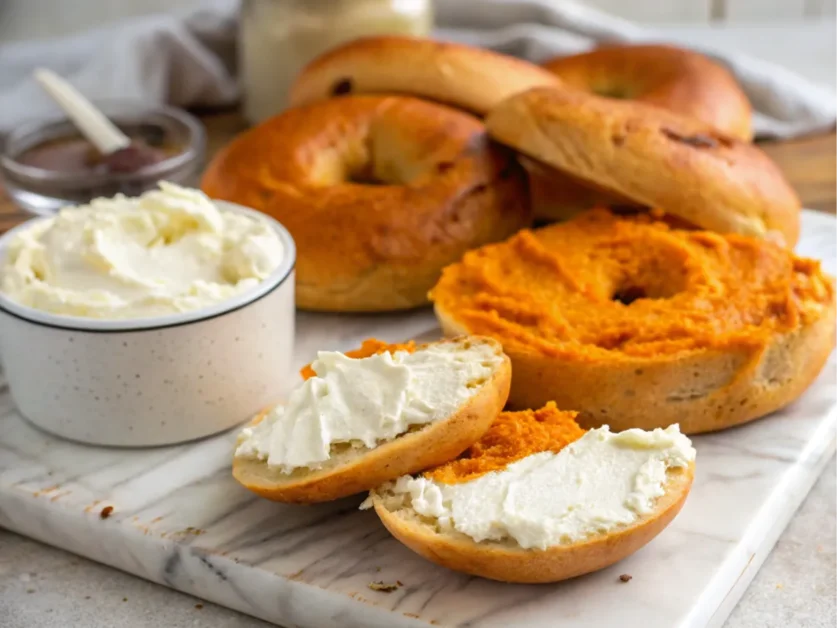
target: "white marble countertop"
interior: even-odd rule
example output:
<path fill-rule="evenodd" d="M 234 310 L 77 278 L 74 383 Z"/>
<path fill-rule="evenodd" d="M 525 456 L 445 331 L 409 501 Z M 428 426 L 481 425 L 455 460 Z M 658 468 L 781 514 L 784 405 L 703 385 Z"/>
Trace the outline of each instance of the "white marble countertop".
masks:
<path fill-rule="evenodd" d="M 0 617 L 3 628 L 147 628 L 151 627 L 182 628 L 198 626 L 206 628 L 267 628 L 270 624 L 131 576 L 5 531 L 0 531 Z M 837 614 L 834 592 L 837 584 L 837 464 L 833 458 L 728 620 L 726 628 L 777 627 L 833 628 Z"/>

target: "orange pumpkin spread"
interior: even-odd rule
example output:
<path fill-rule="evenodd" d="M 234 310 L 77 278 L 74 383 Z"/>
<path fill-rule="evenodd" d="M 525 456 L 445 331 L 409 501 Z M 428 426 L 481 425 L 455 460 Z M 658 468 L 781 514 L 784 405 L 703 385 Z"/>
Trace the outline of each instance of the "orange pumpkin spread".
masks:
<path fill-rule="evenodd" d="M 449 484 L 468 481 L 487 473 L 503 469 L 509 464 L 533 454 L 545 451 L 557 452 L 581 437 L 586 432 L 575 422 L 576 412 L 559 411 L 554 403 L 550 402 L 541 409 L 516 412 L 503 412 L 496 418 L 486 434 L 456 459 L 438 467 L 425 471 L 424 476 L 436 481 Z"/>
<path fill-rule="evenodd" d="M 565 223 L 521 232 L 506 241 L 471 251 L 458 263 L 447 267 L 431 295 L 439 314 L 471 333 L 496 337 L 509 350 L 583 361 L 653 358 L 712 348 L 754 348 L 764 345 L 774 334 L 792 331 L 825 315 L 834 301 L 834 281 L 821 271 L 819 262 L 794 256 L 790 251 L 766 241 L 739 235 L 674 229 L 646 215 L 622 219 L 605 210 L 593 210 Z"/>
<path fill-rule="evenodd" d="M 406 351 L 412 354 L 416 349 L 416 345 L 414 341 L 410 341 L 405 343 L 388 343 L 374 338 L 370 338 L 363 341 L 360 348 L 343 353 L 348 357 L 353 358 L 363 358 L 386 352 Z M 300 370 L 300 375 L 306 380 L 316 375 L 309 363 Z"/>

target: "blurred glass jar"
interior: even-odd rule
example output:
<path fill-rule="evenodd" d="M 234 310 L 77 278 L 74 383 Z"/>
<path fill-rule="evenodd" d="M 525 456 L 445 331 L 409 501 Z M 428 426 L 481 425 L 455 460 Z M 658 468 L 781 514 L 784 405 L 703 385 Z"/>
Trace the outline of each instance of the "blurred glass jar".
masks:
<path fill-rule="evenodd" d="M 428 35 L 432 27 L 433 17 L 432 0 L 244 0 L 242 6 L 239 47 L 245 118 L 253 125 L 283 110 L 287 103 L 287 93 L 298 72 L 312 60 L 333 47 L 363 36 L 388 34 L 422 36 Z"/>

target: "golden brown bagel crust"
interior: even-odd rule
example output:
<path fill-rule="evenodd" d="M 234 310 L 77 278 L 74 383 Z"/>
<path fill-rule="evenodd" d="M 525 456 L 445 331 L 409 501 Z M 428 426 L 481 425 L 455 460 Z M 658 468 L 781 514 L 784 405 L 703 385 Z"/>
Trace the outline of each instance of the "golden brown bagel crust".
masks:
<path fill-rule="evenodd" d="M 476 542 L 465 535 L 457 533 L 449 534 L 441 533 L 417 519 L 407 516 L 401 511 L 389 512 L 380 496 L 373 492 L 372 497 L 376 513 L 393 536 L 418 554 L 435 563 L 454 570 L 499 581 L 522 583 L 539 583 L 556 582 L 598 570 L 613 564 L 632 554 L 649 542 L 665 528 L 681 509 L 688 495 L 693 478 L 694 466 L 693 462 L 689 468 L 669 470 L 665 494 L 657 500 L 654 510 L 629 526 L 577 543 L 552 547 L 545 550 L 522 549 L 515 544 L 492 542 Z"/>
<path fill-rule="evenodd" d="M 670 230 L 661 225 L 638 225 L 593 210 L 569 222 L 519 234 L 505 243 L 469 252 L 462 261 L 446 269 L 431 295 L 444 334 L 479 333 L 497 338 L 512 361 L 514 373 L 509 401 L 512 408 L 538 408 L 548 401 L 579 411 L 578 423 L 587 428 L 608 424 L 615 432 L 635 427 L 648 430 L 676 423 L 688 434 L 719 430 L 762 417 L 793 402 L 818 376 L 835 344 L 834 280 L 821 272 L 815 263 L 797 258 L 774 244 L 732 235 Z M 615 302 L 621 286 L 634 286 L 660 294 L 625 305 Z M 639 248 L 647 252 L 636 275 L 629 265 L 643 255 Z"/>
<path fill-rule="evenodd" d="M 442 464 L 456 457 L 476 441 L 486 432 L 505 405 L 510 388 L 511 366 L 508 358 L 503 355 L 503 360 L 487 382 L 454 414 L 448 418 L 431 423 L 419 430 L 402 435 L 373 449 L 362 449 L 357 455 L 316 471 L 304 471 L 290 475 L 269 469 L 265 462 L 254 459 L 235 457 L 233 463 L 233 475 L 238 482 L 263 497 L 276 501 L 294 503 L 311 503 L 329 501 L 368 490 L 401 476 Z M 492 345 L 497 355 L 503 354 L 500 345 L 492 339 L 474 336 L 438 342 L 469 343 L 486 343 Z M 252 423 L 261 421 L 260 415 Z"/>
<path fill-rule="evenodd" d="M 532 63 L 484 49 L 421 38 L 390 36 L 379 36 L 359 39 L 331 50 L 308 65 L 298 77 L 291 89 L 290 100 L 292 107 L 348 94 L 387 93 L 405 94 L 451 105 L 481 115 L 508 96 L 535 86 L 556 85 L 560 82 L 554 74 Z"/>
<path fill-rule="evenodd" d="M 703 123 L 643 103 L 602 98 L 576 90 L 536 88 L 509 98 L 490 112 L 485 122 L 492 137 L 547 165 L 567 173 L 584 182 L 645 206 L 662 210 L 707 230 L 765 237 L 774 231 L 782 235 L 786 244 L 792 247 L 798 239 L 800 215 L 799 199 L 778 168 L 763 152 L 754 146 L 725 136 Z"/>
<path fill-rule="evenodd" d="M 607 97 L 639 101 L 650 104 L 702 121 L 726 135 L 746 141 L 752 140 L 751 116 L 752 108 L 744 92 L 727 69 L 703 55 L 692 51 L 665 45 L 616 45 L 599 48 L 587 53 L 550 59 L 542 66 L 559 76 L 565 85 Z"/>
<path fill-rule="evenodd" d="M 412 98 L 359 96 L 331 100 L 287 111 L 239 136 L 216 156 L 203 176 L 202 189 L 211 197 L 247 205 L 273 216 L 287 227 L 297 244 L 297 303 L 301 308 L 336 311 L 379 311 L 412 308 L 427 303 L 426 294 L 444 266 L 458 259 L 467 249 L 507 237 L 531 221 L 525 175 L 509 150 L 491 143 L 480 120 L 460 111 Z"/>
<path fill-rule="evenodd" d="M 553 58 L 542 65 L 560 77 L 566 86 L 608 97 L 645 102 L 706 123 L 727 135 L 746 141 L 752 140 L 752 108 L 746 96 L 731 74 L 722 66 L 696 52 L 665 45 L 612 45 L 583 54 Z M 523 164 L 530 173 L 531 194 L 535 217 L 547 220 L 565 220 L 582 211 L 599 206 L 626 205 L 626 201 L 579 183 L 566 175 L 530 160 L 524 160 Z"/>

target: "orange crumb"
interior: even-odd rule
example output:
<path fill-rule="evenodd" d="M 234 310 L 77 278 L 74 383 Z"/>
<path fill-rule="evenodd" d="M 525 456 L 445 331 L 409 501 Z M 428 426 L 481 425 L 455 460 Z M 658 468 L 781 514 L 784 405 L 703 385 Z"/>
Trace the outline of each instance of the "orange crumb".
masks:
<path fill-rule="evenodd" d="M 468 481 L 486 473 L 504 468 L 508 465 L 529 455 L 545 451 L 557 452 L 586 433 L 574 420 L 578 413 L 558 410 L 553 401 L 538 410 L 527 410 L 516 412 L 503 412 L 495 420 L 484 436 L 456 459 L 426 472 L 425 477 L 447 484 Z"/>
<path fill-rule="evenodd" d="M 351 358 L 363 358 L 386 352 L 405 351 L 412 353 L 417 349 L 414 341 L 410 341 L 406 343 L 389 343 L 373 338 L 363 340 L 361 347 L 357 349 L 345 352 L 345 355 Z M 310 378 L 315 375 L 310 363 L 299 371 L 304 380 Z"/>

